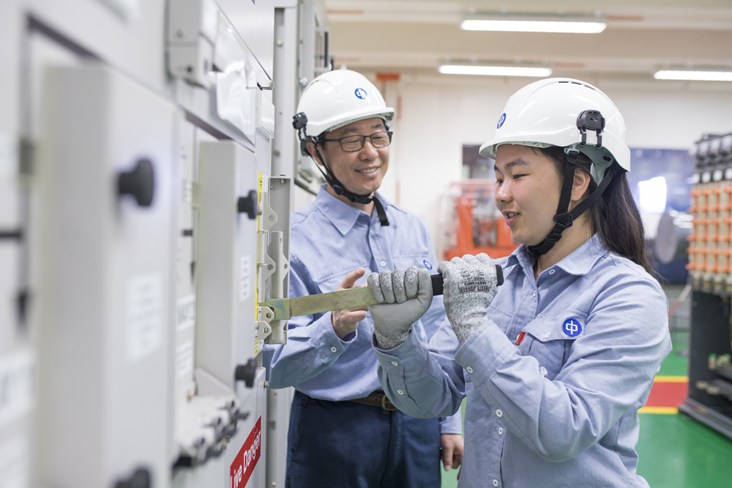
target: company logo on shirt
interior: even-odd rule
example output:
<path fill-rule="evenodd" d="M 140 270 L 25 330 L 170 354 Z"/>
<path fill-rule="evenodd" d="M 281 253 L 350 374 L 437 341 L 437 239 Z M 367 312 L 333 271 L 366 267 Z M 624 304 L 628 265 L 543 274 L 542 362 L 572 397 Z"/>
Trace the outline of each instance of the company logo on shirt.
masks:
<path fill-rule="evenodd" d="M 358 88 L 355 90 L 355 94 L 357 98 L 361 99 L 365 99 L 367 96 L 367 92 L 362 88 Z"/>
<path fill-rule="evenodd" d="M 575 337 L 579 335 L 582 331 L 582 325 L 577 319 L 571 318 L 566 320 L 563 325 L 563 329 L 564 333 L 570 337 Z"/>
<path fill-rule="evenodd" d="M 505 122 L 506 118 L 506 113 L 503 113 L 500 117 L 498 122 L 497 125 L 497 129 L 500 129 Z"/>
<path fill-rule="evenodd" d="M 430 262 L 426 259 L 424 259 L 423 262 L 424 266 L 429 270 L 432 270 L 433 268 L 433 267 Z"/>

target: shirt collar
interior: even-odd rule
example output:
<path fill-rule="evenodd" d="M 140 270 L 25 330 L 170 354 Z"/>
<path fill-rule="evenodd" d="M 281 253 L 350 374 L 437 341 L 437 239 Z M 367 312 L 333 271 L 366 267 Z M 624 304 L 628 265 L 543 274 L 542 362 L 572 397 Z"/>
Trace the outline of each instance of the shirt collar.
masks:
<path fill-rule="evenodd" d="M 597 261 L 608 253 L 603 244 L 598 234 L 596 233 L 578 248 L 554 266 L 570 274 L 580 276 L 588 274 Z M 507 266 L 518 264 L 527 272 L 533 268 L 536 258 L 528 249 L 526 245 L 521 245 L 508 257 Z"/>
<path fill-rule="evenodd" d="M 360 215 L 365 215 L 370 218 L 374 218 L 361 210 L 352 207 L 330 194 L 326 188 L 327 183 L 322 185 L 315 202 L 318 207 L 325 216 L 339 231 L 344 237 L 352 229 Z M 391 204 L 376 191 L 376 195 L 380 200 L 386 211 Z"/>

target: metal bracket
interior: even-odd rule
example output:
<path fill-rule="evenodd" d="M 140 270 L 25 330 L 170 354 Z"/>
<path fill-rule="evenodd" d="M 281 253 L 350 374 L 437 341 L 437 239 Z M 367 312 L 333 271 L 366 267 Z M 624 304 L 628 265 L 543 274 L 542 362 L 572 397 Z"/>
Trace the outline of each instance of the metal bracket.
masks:
<path fill-rule="evenodd" d="M 258 319 L 255 325 L 256 334 L 256 338 L 258 341 L 262 341 L 266 338 L 272 333 L 272 329 L 269 323 L 271 321 L 274 319 L 274 312 L 268 307 L 258 307 L 257 313 Z"/>
<path fill-rule="evenodd" d="M 262 191 L 261 194 L 260 205 L 261 211 L 260 224 L 261 230 L 267 231 L 273 227 L 277 222 L 278 216 L 274 211 L 269 205 L 268 192 Z"/>

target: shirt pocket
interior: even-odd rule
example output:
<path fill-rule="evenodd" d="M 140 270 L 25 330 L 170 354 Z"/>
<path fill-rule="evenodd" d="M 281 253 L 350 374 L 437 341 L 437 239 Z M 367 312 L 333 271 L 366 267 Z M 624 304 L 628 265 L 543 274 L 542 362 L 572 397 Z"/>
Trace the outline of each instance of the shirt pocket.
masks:
<path fill-rule="evenodd" d="M 527 335 L 520 348 L 522 354 L 536 358 L 545 375 L 549 380 L 553 380 L 561 370 L 566 362 L 575 339 L 581 336 L 582 332 L 581 328 L 586 322 L 586 314 L 570 311 L 557 317 L 538 317 L 524 327 L 523 331 Z M 568 321 L 572 321 L 570 327 L 564 326 Z"/>

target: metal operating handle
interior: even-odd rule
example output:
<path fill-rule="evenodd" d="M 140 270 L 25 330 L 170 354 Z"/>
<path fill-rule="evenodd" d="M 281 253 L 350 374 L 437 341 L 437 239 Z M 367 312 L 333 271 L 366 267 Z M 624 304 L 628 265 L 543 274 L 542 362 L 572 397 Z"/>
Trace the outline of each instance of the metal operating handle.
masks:
<path fill-rule="evenodd" d="M 443 278 L 441 274 L 430 275 L 433 291 L 433 295 L 443 295 Z M 497 285 L 499 286 L 503 284 L 503 276 L 502 269 L 499 265 L 495 265 L 496 269 L 497 279 Z"/>

